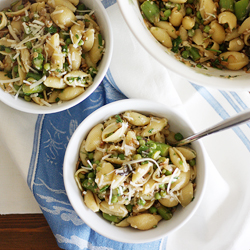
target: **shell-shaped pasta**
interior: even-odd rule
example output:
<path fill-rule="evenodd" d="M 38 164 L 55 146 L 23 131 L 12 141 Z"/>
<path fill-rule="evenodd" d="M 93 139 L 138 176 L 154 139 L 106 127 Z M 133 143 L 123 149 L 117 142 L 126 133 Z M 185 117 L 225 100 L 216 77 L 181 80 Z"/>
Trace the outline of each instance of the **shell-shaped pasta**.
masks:
<path fill-rule="evenodd" d="M 65 61 L 65 59 L 64 55 L 61 51 L 61 47 L 59 47 L 55 49 L 53 55 L 52 53 L 51 62 L 51 69 L 54 70 L 58 69 L 61 70 L 63 69 L 63 65 Z"/>
<path fill-rule="evenodd" d="M 224 29 L 222 25 L 221 25 L 216 21 L 212 21 L 210 25 L 210 26 L 213 31 L 212 36 L 211 36 L 213 40 L 219 44 L 223 43 L 226 37 L 226 34 Z"/>
<path fill-rule="evenodd" d="M 112 183 L 114 172 L 114 168 L 112 164 L 107 162 L 103 162 L 102 165 L 101 169 L 96 173 L 96 177 L 95 181 L 99 188 L 105 187 L 104 186 Z"/>
<path fill-rule="evenodd" d="M 244 43 L 248 46 L 250 46 L 250 34 L 245 34 L 244 37 Z"/>
<path fill-rule="evenodd" d="M 235 15 L 231 12 L 227 11 L 223 11 L 225 12 L 221 12 L 218 16 L 218 22 L 221 24 L 225 24 L 227 23 L 231 31 L 232 30 L 235 28 L 236 28 L 237 24 L 237 19 Z"/>
<path fill-rule="evenodd" d="M 165 143 L 165 136 L 160 132 L 159 132 L 155 134 L 154 137 L 153 141 L 161 143 Z"/>
<path fill-rule="evenodd" d="M 203 34 L 203 33 L 200 29 L 196 29 L 194 35 L 192 39 L 193 39 L 193 42 L 204 47 L 205 48 L 207 47 L 209 43 L 209 39 L 206 39 Z"/>
<path fill-rule="evenodd" d="M 195 179 L 197 175 L 197 170 L 196 165 L 192 167 L 190 167 L 190 179 L 191 181 L 195 180 Z"/>
<path fill-rule="evenodd" d="M 104 201 L 103 200 L 100 204 L 100 209 L 103 213 L 107 213 L 108 214 L 117 216 L 124 217 L 128 214 L 128 212 L 126 208 L 123 204 L 113 204 L 109 205 L 108 202 Z"/>
<path fill-rule="evenodd" d="M 150 123 L 150 118 L 140 113 L 132 111 L 126 111 L 123 115 L 124 118 L 131 124 L 137 126 L 144 126 Z"/>
<path fill-rule="evenodd" d="M 9 17 L 20 16 L 24 15 L 25 14 L 25 10 L 26 12 L 30 7 L 31 6 L 30 2 L 27 2 L 24 7 L 23 9 L 13 12 L 6 12 L 5 15 Z"/>
<path fill-rule="evenodd" d="M 235 38 L 239 37 L 241 35 L 239 34 L 237 29 L 235 29 L 231 32 L 226 33 L 225 41 L 230 41 L 234 39 Z"/>
<path fill-rule="evenodd" d="M 85 91 L 84 88 L 80 87 L 66 87 L 58 96 L 59 99 L 63 101 L 68 101 L 73 99 L 80 95 Z"/>
<path fill-rule="evenodd" d="M 47 53 L 49 57 L 51 57 L 55 50 L 55 48 L 58 48 L 60 44 L 59 34 L 57 33 L 55 33 L 55 34 L 51 36 L 51 37 L 47 39 L 45 46 L 46 53 Z"/>
<path fill-rule="evenodd" d="M 236 51 L 241 51 L 243 48 L 245 44 L 243 40 L 238 37 L 239 38 L 236 38 L 230 41 L 229 43 L 228 50 L 230 51 L 234 51 L 238 52 Z"/>
<path fill-rule="evenodd" d="M 88 166 L 87 159 L 87 152 L 85 148 L 86 141 L 84 139 L 81 144 L 79 152 L 80 158 L 83 164 L 83 165 L 87 167 Z"/>
<path fill-rule="evenodd" d="M 72 65 L 72 70 L 74 71 L 79 69 L 81 64 L 81 49 L 80 47 L 76 48 L 71 44 L 70 44 L 68 48 L 69 50 L 68 57 L 70 57 L 70 61 Z"/>
<path fill-rule="evenodd" d="M 37 3 L 33 3 L 30 8 L 30 11 L 33 12 L 38 12 L 43 8 L 45 8 L 45 2 L 39 2 Z"/>
<path fill-rule="evenodd" d="M 76 8 L 70 1 L 66 0 L 48 0 L 47 4 L 48 2 L 48 6 L 49 5 L 54 8 L 56 8 L 58 6 L 63 6 L 67 8 L 73 12 L 75 12 Z"/>
<path fill-rule="evenodd" d="M 184 207 L 186 207 L 192 200 L 194 196 L 193 195 L 193 185 L 190 181 L 186 186 L 179 191 L 178 200 L 179 198 L 180 204 Z"/>
<path fill-rule="evenodd" d="M 195 22 L 194 18 L 193 18 L 189 16 L 185 16 L 182 20 L 182 26 L 187 30 L 189 30 L 193 28 L 195 24 Z"/>
<path fill-rule="evenodd" d="M 92 67 L 96 68 L 96 64 L 91 61 L 90 57 L 88 52 L 85 52 L 84 55 L 85 61 L 88 66 L 88 67 Z"/>
<path fill-rule="evenodd" d="M 94 39 L 95 29 L 89 29 L 85 32 L 84 36 L 85 38 L 84 45 L 83 43 L 82 47 L 85 53 L 86 52 L 87 52 L 91 50 L 94 44 Z"/>
<path fill-rule="evenodd" d="M 103 124 L 98 124 L 92 128 L 88 135 L 86 139 L 85 148 L 85 150 L 89 152 L 93 151 L 98 147 L 100 146 L 102 139 L 101 137 L 103 128 Z"/>
<path fill-rule="evenodd" d="M 134 206 L 133 208 L 133 212 L 136 213 L 143 212 L 147 210 L 154 204 L 155 200 L 147 200 L 145 204 L 146 205 L 140 206 Z"/>
<path fill-rule="evenodd" d="M 238 29 L 238 33 L 241 34 L 249 30 L 250 28 L 250 17 L 249 17 L 246 19 L 245 20 Z"/>
<path fill-rule="evenodd" d="M 176 147 L 176 149 L 180 151 L 185 158 L 186 160 L 190 160 L 194 158 L 196 158 L 197 154 L 196 151 L 190 148 L 185 146 L 180 146 L 182 147 Z"/>
<path fill-rule="evenodd" d="M 171 179 L 172 175 L 170 175 L 166 176 L 165 174 L 161 174 L 160 170 L 157 168 L 154 173 L 152 177 L 152 179 L 159 183 L 169 183 L 169 182 Z"/>
<path fill-rule="evenodd" d="M 48 76 L 44 82 L 44 85 L 51 88 L 59 89 L 63 89 L 67 86 L 66 85 L 63 80 L 64 79 L 56 77 L 50 76 L 49 77 Z"/>
<path fill-rule="evenodd" d="M 183 13 L 182 12 L 177 10 L 177 8 L 175 9 L 173 9 L 170 16 L 169 15 L 169 20 L 172 25 L 176 27 L 180 26 L 182 22 L 183 17 Z"/>
<path fill-rule="evenodd" d="M 7 26 L 7 18 L 5 14 L 3 13 L 5 12 L 0 12 L 0 22 L 1 20 L 0 25 L 0 30 L 1 30 Z"/>
<path fill-rule="evenodd" d="M 75 24 L 71 27 L 70 31 L 70 35 L 72 42 L 74 46 L 74 47 L 78 47 L 79 45 L 79 43 L 82 38 L 84 31 L 84 23 L 81 21 L 76 22 L 79 24 Z"/>
<path fill-rule="evenodd" d="M 23 30 L 24 29 L 22 24 L 22 20 L 20 19 L 17 21 L 13 21 L 15 20 L 11 21 L 11 26 L 14 31 L 18 34 L 22 34 L 21 33 Z"/>
<path fill-rule="evenodd" d="M 151 193 L 153 193 L 154 190 L 158 188 L 159 184 L 160 183 L 158 183 L 154 180 L 152 178 L 150 179 L 144 184 L 142 194 L 147 195 Z"/>
<path fill-rule="evenodd" d="M 76 18 L 73 12 L 68 8 L 64 6 L 56 6 L 54 12 L 51 13 L 51 17 L 55 24 L 56 23 L 61 29 L 65 29 L 67 27 L 71 27 L 73 25 L 73 21 L 76 21 Z"/>
<path fill-rule="evenodd" d="M 155 25 L 155 26 L 166 30 L 171 38 L 176 39 L 177 37 L 176 30 L 174 26 L 170 23 L 166 21 L 160 21 L 153 24 Z"/>
<path fill-rule="evenodd" d="M 98 198 L 89 190 L 87 190 L 85 195 L 84 196 L 84 201 L 87 207 L 93 211 L 94 212 L 98 212 L 99 210 L 100 204 L 99 206 Z"/>
<path fill-rule="evenodd" d="M 141 135 L 142 136 L 144 137 L 153 135 L 159 132 L 167 125 L 168 121 L 166 118 L 162 118 L 160 119 L 154 119 L 150 121 L 150 122 L 142 132 Z"/>
<path fill-rule="evenodd" d="M 3 61 L 4 61 L 4 70 L 7 71 L 11 71 L 12 67 L 12 58 L 8 55 L 6 55 Z"/>
<path fill-rule="evenodd" d="M 59 93 L 62 91 L 58 90 L 55 90 L 55 88 L 49 96 L 48 100 L 47 100 L 49 103 L 53 103 L 57 102 Z"/>
<path fill-rule="evenodd" d="M 114 173 L 111 185 L 111 188 L 114 189 L 118 187 L 124 183 L 124 182 L 128 177 L 128 175 L 121 175 Z"/>
<path fill-rule="evenodd" d="M 121 122 L 123 123 L 113 123 L 108 126 L 103 130 L 102 135 L 102 140 L 106 142 L 119 142 L 124 137 L 126 130 L 128 126 L 129 125 L 125 122 Z"/>
<path fill-rule="evenodd" d="M 41 106 L 42 106 L 46 105 L 42 102 L 40 97 L 32 97 L 32 100 L 36 103 Z"/>
<path fill-rule="evenodd" d="M 29 72 L 29 68 L 31 65 L 31 58 L 30 53 L 28 49 L 22 49 L 21 52 L 21 61 L 23 66 L 26 73 Z"/>
<path fill-rule="evenodd" d="M 86 87 L 91 83 L 92 83 L 92 79 L 90 75 L 84 72 L 79 70 L 78 71 L 74 70 L 76 71 L 72 71 L 64 76 L 64 82 L 68 84 L 67 85 L 71 86 L 75 86 Z"/>
<path fill-rule="evenodd" d="M 127 161 L 123 160 L 119 159 L 121 158 L 109 158 L 109 157 L 105 159 L 107 161 L 113 164 L 116 164 L 121 165 Z"/>
<path fill-rule="evenodd" d="M 159 201 L 163 206 L 168 207 L 173 207 L 177 205 L 178 205 L 179 202 L 178 199 L 177 200 L 174 196 L 168 195 L 166 195 L 166 197 L 165 195 L 163 199 L 162 197 Z"/>
<path fill-rule="evenodd" d="M 23 71 L 23 67 L 22 66 L 19 58 L 17 58 L 18 66 L 18 72 L 20 79 L 19 83 L 17 82 L 15 83 L 19 86 L 23 84 L 23 79 L 24 81 L 26 77 L 26 73 Z"/>
<path fill-rule="evenodd" d="M 116 224 L 114 224 L 118 227 L 126 227 L 130 226 L 130 225 L 127 220 L 127 218 L 125 219 L 120 222 Z"/>
<path fill-rule="evenodd" d="M 204 21 L 205 19 L 207 23 L 211 22 L 212 20 L 216 18 L 217 10 L 215 3 L 214 4 L 213 0 L 199 0 L 200 4 L 200 10 L 199 8 L 202 17 Z"/>
<path fill-rule="evenodd" d="M 94 156 L 94 161 L 101 161 L 102 158 L 104 154 L 102 151 L 96 150 L 95 149 Z"/>
<path fill-rule="evenodd" d="M 151 26 L 150 31 L 155 38 L 162 44 L 166 47 L 168 48 L 172 48 L 172 42 L 171 38 L 168 33 L 167 30 L 157 27 L 152 27 Z"/>
<path fill-rule="evenodd" d="M 182 40 L 183 41 L 187 41 L 188 39 L 188 33 L 186 29 L 181 25 L 179 29 L 179 35 Z"/>
<path fill-rule="evenodd" d="M 221 60 L 224 60 L 224 64 L 223 65 L 227 68 L 231 70 L 239 70 L 241 69 L 249 63 L 249 59 L 244 53 L 238 52 L 225 52 L 219 55 L 219 56 Z"/>
<path fill-rule="evenodd" d="M 132 182 L 137 185 L 143 185 L 149 180 L 153 173 L 153 165 L 150 161 L 149 163 L 141 165 L 138 166 L 134 172 L 132 176 Z"/>
<path fill-rule="evenodd" d="M 187 163 L 185 158 L 181 152 L 177 149 L 173 147 L 172 149 L 170 146 L 169 151 L 169 155 L 171 160 L 174 165 L 182 171 L 185 172 L 189 171 L 190 167 Z"/>
<path fill-rule="evenodd" d="M 186 172 L 181 172 L 179 176 L 178 175 L 178 179 L 175 182 L 171 184 L 171 190 L 172 192 L 177 191 L 183 188 L 189 183 L 190 177 L 190 170 Z"/>
<path fill-rule="evenodd" d="M 10 47 L 16 45 L 16 41 L 10 42 L 9 39 L 8 39 L 5 37 L 4 37 L 0 39 L 0 45 L 5 45 L 3 46 Z M 0 52 L 3 54 L 3 51 Z"/>
<path fill-rule="evenodd" d="M 151 229 L 156 226 L 157 226 L 158 222 L 163 218 L 159 215 L 156 215 L 147 213 L 143 213 L 143 214 L 128 217 L 127 220 L 130 223 L 131 227 L 136 228 L 140 230 L 147 230 Z"/>
<path fill-rule="evenodd" d="M 98 37 L 99 33 L 95 33 L 94 36 L 94 43 L 90 51 L 89 50 L 89 55 L 92 62 L 95 64 L 102 58 L 103 52 L 103 45 L 101 45 L 100 46 Z M 102 41 L 103 43 L 103 40 Z"/>
<path fill-rule="evenodd" d="M 79 0 L 69 0 L 73 5 L 77 6 L 79 4 Z"/>
<path fill-rule="evenodd" d="M 6 72 L 2 71 L 0 71 L 0 80 L 9 80 L 11 79 L 7 76 Z M 9 83 L 0 83 L 1 88 L 4 90 L 8 87 Z"/>
<path fill-rule="evenodd" d="M 88 28 L 94 28 L 95 30 L 99 30 L 99 27 L 97 23 L 87 14 L 85 16 L 84 14 L 85 26 Z"/>

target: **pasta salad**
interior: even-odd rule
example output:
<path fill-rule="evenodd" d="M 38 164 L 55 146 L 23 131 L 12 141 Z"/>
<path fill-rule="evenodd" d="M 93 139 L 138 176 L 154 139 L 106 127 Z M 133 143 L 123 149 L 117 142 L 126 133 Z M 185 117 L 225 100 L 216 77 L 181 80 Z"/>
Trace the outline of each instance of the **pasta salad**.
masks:
<path fill-rule="evenodd" d="M 150 115 L 146 115 L 133 111 L 128 111 L 111 117 L 102 123 L 100 123 L 93 127 L 81 144 L 79 152 L 79 159 L 76 166 L 75 179 L 78 186 L 82 194 L 86 206 L 94 212 L 100 212 L 104 218 L 119 227 L 126 227 L 130 226 L 142 230 L 147 230 L 157 227 L 158 222 L 163 219 L 167 220 L 171 219 L 179 204 L 185 208 L 193 199 L 196 186 L 196 152 L 189 147 L 172 147 L 170 144 L 182 139 L 182 134 L 171 131 L 167 119 Z"/>
<path fill-rule="evenodd" d="M 31 2 L 24 0 L 17 0 L 11 4 L 9 8 L 3 9 L 0 13 L 0 87 L 6 92 L 15 96 L 15 98 L 20 97 L 29 102 L 33 102 L 40 105 L 51 106 L 52 103 L 59 103 L 71 100 L 82 94 L 93 82 L 93 80 L 98 71 L 98 65 L 105 51 L 104 40 L 93 10 L 89 10 L 83 3 L 79 3 L 79 0 L 37 0 L 37 2 Z"/>
<path fill-rule="evenodd" d="M 249 11 L 250 5 L 249 0 L 156 0 L 139 0 L 140 9 L 146 25 L 152 34 L 162 45 L 166 47 L 175 54 L 176 58 L 189 66 L 207 69 L 207 67 L 211 67 L 219 69 L 238 70 L 242 69 L 246 72 L 249 72 L 250 40 L 250 22 Z"/>

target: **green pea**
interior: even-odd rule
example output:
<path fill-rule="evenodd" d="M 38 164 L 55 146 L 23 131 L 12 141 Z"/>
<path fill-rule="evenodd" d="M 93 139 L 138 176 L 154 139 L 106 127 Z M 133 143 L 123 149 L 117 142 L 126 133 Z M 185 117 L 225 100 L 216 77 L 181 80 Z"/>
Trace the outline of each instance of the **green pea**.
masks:
<path fill-rule="evenodd" d="M 133 160 L 138 160 L 142 158 L 143 157 L 139 154 L 135 154 L 134 156 L 133 154 Z"/>
<path fill-rule="evenodd" d="M 138 205 L 144 206 L 146 203 L 146 201 L 144 199 L 140 198 L 137 202 Z"/>
<path fill-rule="evenodd" d="M 81 173 L 79 173 L 78 176 L 80 179 L 85 179 L 85 175 Z"/>
<path fill-rule="evenodd" d="M 25 101 L 30 102 L 31 101 L 31 97 L 26 95 L 25 94 L 24 99 Z"/>
<path fill-rule="evenodd" d="M 125 160 L 125 155 L 123 154 L 119 154 L 118 157 L 119 158 L 122 160 Z"/>
<path fill-rule="evenodd" d="M 209 33 L 210 29 L 210 26 L 208 25 L 206 25 L 203 30 L 204 32 Z"/>
<path fill-rule="evenodd" d="M 149 212 L 153 214 L 156 213 L 157 213 L 157 208 L 153 206 L 149 208 Z"/>
<path fill-rule="evenodd" d="M 155 193 L 155 199 L 157 200 L 161 199 L 161 197 L 160 193 Z"/>
<path fill-rule="evenodd" d="M 78 10 L 85 10 L 86 8 L 84 4 L 79 4 L 77 7 Z"/>
<path fill-rule="evenodd" d="M 141 139 L 140 141 L 139 139 L 139 145 L 141 146 L 145 146 L 146 142 L 145 141 Z"/>
<path fill-rule="evenodd" d="M 188 30 L 188 35 L 189 37 L 193 37 L 195 33 L 196 32 L 192 29 Z"/>
<path fill-rule="evenodd" d="M 171 14 L 171 10 L 170 9 L 166 9 L 168 10 L 164 11 L 164 17 L 168 18 Z"/>
<path fill-rule="evenodd" d="M 70 38 L 67 38 L 65 41 L 66 46 L 67 45 L 72 44 L 72 42 Z"/>
<path fill-rule="evenodd" d="M 90 152 L 92 153 L 88 153 L 88 159 L 91 160 L 94 158 L 94 153 Z"/>
<path fill-rule="evenodd" d="M 182 140 L 183 139 L 183 135 L 180 133 L 176 133 L 174 136 L 174 138 L 178 141 Z"/>
<path fill-rule="evenodd" d="M 51 67 L 50 64 L 51 63 L 45 63 L 44 65 L 44 69 L 47 71 L 49 71 Z"/>
<path fill-rule="evenodd" d="M 113 195 L 111 199 L 111 203 L 117 203 L 118 201 L 118 197 L 114 195 Z"/>
<path fill-rule="evenodd" d="M 95 176 L 94 172 L 90 172 L 89 174 L 88 172 L 88 178 L 94 178 Z"/>
<path fill-rule="evenodd" d="M 193 8 L 187 7 L 186 9 L 186 13 L 187 15 L 191 15 L 193 10 L 191 9 Z"/>
<path fill-rule="evenodd" d="M 172 171 L 166 170 L 166 172 L 164 174 L 167 176 L 172 174 Z"/>
<path fill-rule="evenodd" d="M 5 52 L 10 53 L 11 53 L 11 48 L 5 47 Z"/>
<path fill-rule="evenodd" d="M 136 139 L 139 141 L 143 139 L 141 136 L 137 136 Z"/>
<path fill-rule="evenodd" d="M 196 16 L 200 21 L 202 18 L 200 11 L 198 11 L 196 12 Z"/>
<path fill-rule="evenodd" d="M 164 197 L 168 194 L 163 190 L 161 190 L 160 193 L 161 197 Z"/>
<path fill-rule="evenodd" d="M 163 184 L 159 184 L 159 188 L 164 188 L 164 184 L 162 183 Z"/>
<path fill-rule="evenodd" d="M 189 165 L 193 167 L 194 166 L 196 165 L 196 160 L 195 159 L 191 159 L 190 161 L 189 159 Z"/>
<path fill-rule="evenodd" d="M 177 3 L 176 5 L 178 12 L 181 8 L 181 5 Z"/>

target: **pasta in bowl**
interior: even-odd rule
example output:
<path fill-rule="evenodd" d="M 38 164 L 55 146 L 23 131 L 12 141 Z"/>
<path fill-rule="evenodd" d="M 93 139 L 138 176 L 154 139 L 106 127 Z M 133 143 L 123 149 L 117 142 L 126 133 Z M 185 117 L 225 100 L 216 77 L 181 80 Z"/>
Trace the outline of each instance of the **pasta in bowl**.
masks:
<path fill-rule="evenodd" d="M 95 90 L 102 80 L 108 69 L 111 58 L 113 44 L 111 27 L 105 9 L 99 1 L 94 1 L 86 0 L 82 2 L 65 0 L 41 1 L 34 2 L 34 1 L 19 0 L 10 5 L 3 1 L 1 3 L 1 9 L 0 16 L 1 20 L 0 35 L 0 55 L 1 59 L 0 68 L 0 90 L 1 100 L 11 107 L 27 112 L 34 113 L 52 113 L 67 109 L 77 104 L 86 98 Z"/>
<path fill-rule="evenodd" d="M 180 138 L 181 134 L 176 132 L 182 132 L 184 136 L 192 131 L 185 121 L 177 114 L 162 105 L 149 101 L 132 99 L 120 101 L 107 105 L 96 111 L 84 120 L 77 129 L 71 139 L 67 148 L 64 161 L 64 181 L 67 194 L 74 209 L 87 225 L 99 233 L 114 240 L 133 243 L 151 241 L 161 238 L 181 226 L 193 215 L 201 200 L 205 184 L 205 165 L 202 145 L 198 142 L 190 147 L 173 147 L 167 143 Z"/>
<path fill-rule="evenodd" d="M 117 0 L 121 11 L 129 27 L 144 48 L 163 65 L 168 69 L 180 75 L 197 84 L 222 89 L 241 89 L 250 90 L 248 82 L 249 76 L 249 44 L 248 40 L 249 32 L 249 20 L 248 16 L 249 8 L 249 0 L 244 0 L 236 1 L 232 0 L 227 1 L 221 0 L 216 1 L 210 0 L 175 0 L 171 1 L 137 0 L 127 1 Z"/>

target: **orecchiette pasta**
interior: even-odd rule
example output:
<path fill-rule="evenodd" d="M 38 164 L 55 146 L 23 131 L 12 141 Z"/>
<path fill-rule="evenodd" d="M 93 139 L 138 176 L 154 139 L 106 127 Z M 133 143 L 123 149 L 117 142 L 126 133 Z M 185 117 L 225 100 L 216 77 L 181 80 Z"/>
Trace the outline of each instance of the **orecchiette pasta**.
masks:
<path fill-rule="evenodd" d="M 150 115 L 146 115 L 135 111 L 125 111 L 124 113 L 110 117 L 106 120 L 94 126 L 83 140 L 79 150 L 79 159 L 75 176 L 76 182 L 83 195 L 86 206 L 95 212 L 101 211 L 104 219 L 110 221 L 119 227 L 125 227 L 129 226 L 142 230 L 146 230 L 154 228 L 161 219 L 167 220 L 171 218 L 178 205 L 187 206 L 193 198 L 196 185 L 196 152 L 189 147 L 173 147 L 168 144 L 172 140 L 178 140 L 180 134 L 169 130 L 170 126 L 167 119 Z M 168 137 L 171 133 L 172 137 Z"/>
<path fill-rule="evenodd" d="M 240 4 L 234 4 L 235 1 L 231 1 L 197 0 L 193 1 L 181 0 L 161 0 L 157 1 L 143 0 L 138 0 L 138 4 L 145 22 L 146 26 L 159 43 L 166 47 L 170 53 L 175 53 L 175 57 L 182 62 L 189 66 L 201 68 L 211 67 L 221 69 L 238 70 L 242 69 L 246 72 L 250 72 L 250 66 L 246 59 L 250 57 L 249 40 L 246 36 L 249 37 L 250 23 L 250 17 L 248 17 L 248 10 Z M 232 62 L 226 63 L 222 58 L 222 54 L 229 52 L 239 52 L 245 55 L 244 59 L 237 56 L 234 57 L 234 62 L 236 66 L 232 66 Z"/>
<path fill-rule="evenodd" d="M 71 100 L 82 94 L 92 84 L 95 77 L 98 72 L 99 63 L 105 51 L 105 45 L 98 22 L 93 11 L 88 8 L 77 0 L 39 0 L 31 2 L 22 0 L 18 0 L 0 12 L 0 29 L 2 33 L 0 37 L 0 73 L 8 75 L 8 79 L 0 79 L 0 84 L 4 91 L 21 98 L 29 102 L 34 102 L 40 105 L 45 105 L 49 107 L 53 103 L 58 103 Z M 5 80 L 11 79 L 8 83 Z"/>

